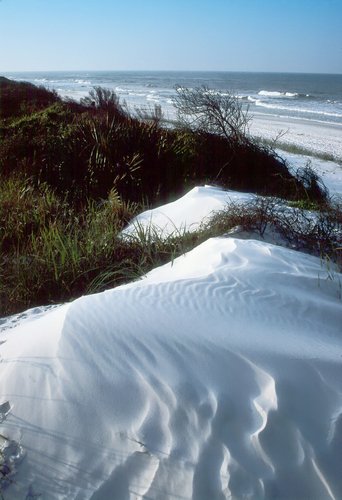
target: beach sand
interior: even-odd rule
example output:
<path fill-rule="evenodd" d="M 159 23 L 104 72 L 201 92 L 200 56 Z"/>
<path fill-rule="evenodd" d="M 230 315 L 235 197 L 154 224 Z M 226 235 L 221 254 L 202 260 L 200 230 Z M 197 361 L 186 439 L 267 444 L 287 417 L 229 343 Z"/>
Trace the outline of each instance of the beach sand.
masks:
<path fill-rule="evenodd" d="M 275 117 L 270 115 L 255 114 L 252 118 L 250 125 L 250 133 L 254 136 L 259 136 L 267 139 L 274 140 L 280 133 L 279 143 L 292 144 L 300 148 L 304 148 L 315 154 L 325 155 L 326 154 L 331 155 L 338 161 L 342 161 L 342 125 L 301 119 L 296 119 L 279 116 Z M 277 143 L 275 147 L 280 147 Z"/>

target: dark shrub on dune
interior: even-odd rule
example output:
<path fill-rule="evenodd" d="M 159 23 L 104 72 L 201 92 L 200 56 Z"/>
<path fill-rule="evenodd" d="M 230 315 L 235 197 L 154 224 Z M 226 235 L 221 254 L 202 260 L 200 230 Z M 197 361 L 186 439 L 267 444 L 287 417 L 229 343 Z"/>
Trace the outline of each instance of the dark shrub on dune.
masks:
<path fill-rule="evenodd" d="M 0 77 L 0 118 L 6 118 L 18 116 L 27 113 L 42 109 L 51 104 L 60 100 L 56 92 L 50 91 L 43 87 L 38 87 L 27 82 L 16 82 L 4 77 Z"/>
<path fill-rule="evenodd" d="M 209 130 L 185 128 L 165 128 L 160 121 L 132 117 L 121 103 L 115 93 L 107 89 L 96 88 L 80 103 L 61 100 L 53 93 L 29 84 L 17 83 L 3 78 L 2 102 L 3 108 L 2 117 L 6 116 L 8 120 L 0 120 L 0 167 L 2 174 L 8 176 L 15 172 L 31 178 L 37 184 L 45 181 L 59 194 L 80 203 L 88 199 L 105 199 L 113 188 L 126 200 L 136 201 L 147 200 L 153 204 L 167 201 L 199 183 L 215 183 L 229 188 L 294 199 L 307 198 L 316 200 L 324 197 L 314 184 L 308 186 L 289 172 L 286 164 L 269 150 L 248 139 L 244 132 L 227 135 L 212 132 L 213 126 L 211 118 Z M 19 115 L 24 106 L 27 112 L 23 116 Z"/>

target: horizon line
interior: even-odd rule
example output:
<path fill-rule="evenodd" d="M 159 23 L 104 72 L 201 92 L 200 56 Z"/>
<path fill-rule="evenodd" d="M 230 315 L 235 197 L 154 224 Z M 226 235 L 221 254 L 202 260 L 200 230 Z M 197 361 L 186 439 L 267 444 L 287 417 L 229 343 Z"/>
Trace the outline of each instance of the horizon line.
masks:
<path fill-rule="evenodd" d="M 228 70 L 208 69 L 204 70 L 196 69 L 186 69 L 188 70 L 180 69 L 53 69 L 45 70 L 34 69 L 26 70 L 0 70 L 0 74 L 9 73 L 51 73 L 86 72 L 133 72 L 137 73 L 148 72 L 160 73 L 164 72 L 173 73 L 171 72 L 180 73 L 244 73 L 279 74 L 296 74 L 319 75 L 328 75 L 341 76 L 342 72 L 338 73 L 328 72 L 296 71 L 287 71 L 253 70 Z"/>

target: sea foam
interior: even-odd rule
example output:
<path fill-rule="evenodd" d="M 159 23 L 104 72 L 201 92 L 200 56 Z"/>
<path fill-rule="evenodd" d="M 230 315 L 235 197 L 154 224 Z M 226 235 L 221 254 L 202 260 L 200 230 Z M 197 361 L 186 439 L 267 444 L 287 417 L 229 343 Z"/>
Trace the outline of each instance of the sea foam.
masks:
<path fill-rule="evenodd" d="M 299 94 L 295 92 L 288 92 L 272 91 L 262 90 L 258 92 L 258 95 L 262 96 L 273 97 L 278 97 L 276 98 L 283 97 L 291 97 L 289 98 L 298 97 L 299 95 Z"/>

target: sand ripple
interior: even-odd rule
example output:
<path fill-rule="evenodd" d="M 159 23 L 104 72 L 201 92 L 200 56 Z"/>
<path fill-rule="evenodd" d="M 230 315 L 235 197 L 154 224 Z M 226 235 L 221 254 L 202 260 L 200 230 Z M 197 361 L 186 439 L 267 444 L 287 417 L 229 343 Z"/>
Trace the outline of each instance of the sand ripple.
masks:
<path fill-rule="evenodd" d="M 42 317 L 2 333 L 0 373 L 2 400 L 10 402 L 11 410 L 0 430 L 26 449 L 26 458 L 18 467 L 15 483 L 8 486 L 9 498 L 23 498 L 27 492 L 50 499 L 180 499 L 303 498 L 318 499 L 342 497 L 341 465 L 342 461 L 342 393 L 341 346 L 342 304 L 338 294 L 341 277 L 337 272 L 334 280 L 325 279 L 319 259 L 262 243 L 221 238 L 210 240 L 175 262 L 152 272 L 144 280 L 100 294 L 82 298 Z"/>

